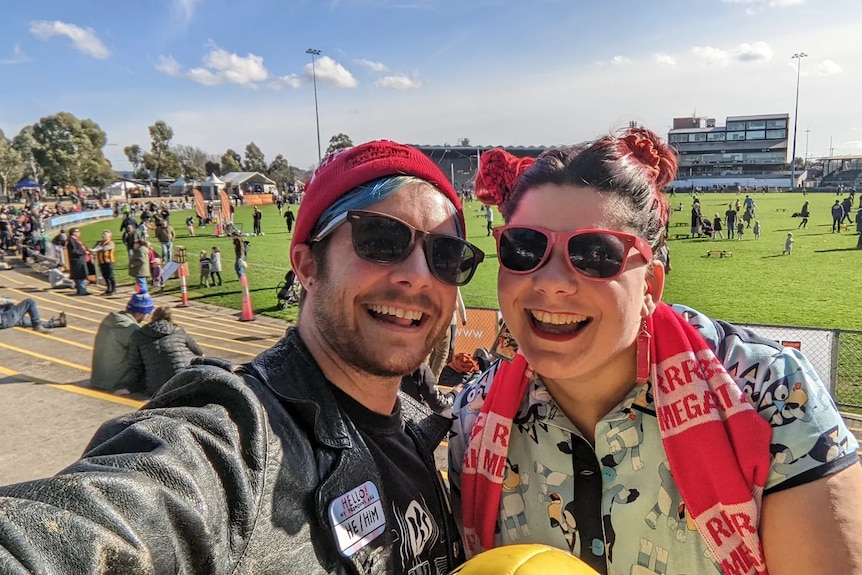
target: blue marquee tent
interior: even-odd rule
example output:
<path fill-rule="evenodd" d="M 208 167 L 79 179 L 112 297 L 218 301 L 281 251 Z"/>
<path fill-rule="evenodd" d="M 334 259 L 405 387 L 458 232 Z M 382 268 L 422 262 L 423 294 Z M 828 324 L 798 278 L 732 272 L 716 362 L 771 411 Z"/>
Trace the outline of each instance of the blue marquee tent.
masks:
<path fill-rule="evenodd" d="M 14 187 L 15 190 L 36 189 L 40 190 L 44 187 L 42 185 L 28 178 L 22 180 L 17 184 Z"/>

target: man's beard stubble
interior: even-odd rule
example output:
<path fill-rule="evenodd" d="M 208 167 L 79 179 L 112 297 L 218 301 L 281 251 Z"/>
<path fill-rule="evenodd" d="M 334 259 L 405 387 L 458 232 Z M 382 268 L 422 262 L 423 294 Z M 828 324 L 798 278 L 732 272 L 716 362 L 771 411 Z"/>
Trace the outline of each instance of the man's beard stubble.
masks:
<path fill-rule="evenodd" d="M 450 320 L 445 322 L 429 333 L 421 349 L 412 349 L 405 353 L 395 353 L 391 350 L 382 349 L 377 342 L 367 341 L 340 311 L 346 303 L 342 294 L 338 292 L 329 276 L 328 264 L 318 268 L 323 270 L 318 280 L 318 287 L 315 294 L 314 317 L 314 324 L 321 336 L 340 359 L 356 369 L 378 377 L 401 377 L 415 371 L 425 359 L 449 326 Z M 404 299 L 399 293 L 384 294 L 384 300 L 398 302 Z M 422 296 L 422 308 L 428 310 L 436 310 L 436 306 Z M 316 305 L 322 301 L 325 305 Z"/>

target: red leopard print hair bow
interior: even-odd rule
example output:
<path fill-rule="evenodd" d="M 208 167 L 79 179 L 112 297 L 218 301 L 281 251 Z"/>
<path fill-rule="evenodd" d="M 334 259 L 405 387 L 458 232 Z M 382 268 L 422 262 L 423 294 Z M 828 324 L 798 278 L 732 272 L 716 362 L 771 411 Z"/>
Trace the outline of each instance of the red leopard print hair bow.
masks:
<path fill-rule="evenodd" d="M 481 157 L 482 166 L 475 179 L 475 190 L 477 198 L 485 204 L 497 206 L 504 202 L 520 177 L 527 169 L 535 163 L 535 158 L 519 158 L 502 149 L 496 148 L 483 153 Z"/>

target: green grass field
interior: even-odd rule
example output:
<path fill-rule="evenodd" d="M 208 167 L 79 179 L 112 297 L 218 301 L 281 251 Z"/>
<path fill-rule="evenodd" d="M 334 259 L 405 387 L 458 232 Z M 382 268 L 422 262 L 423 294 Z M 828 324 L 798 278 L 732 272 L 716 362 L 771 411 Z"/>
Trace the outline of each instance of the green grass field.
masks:
<path fill-rule="evenodd" d="M 673 270 L 668 279 L 664 297 L 666 301 L 690 305 L 712 316 L 738 322 L 852 329 L 862 329 L 862 309 L 856 297 L 862 272 L 862 251 L 856 251 L 855 224 L 841 234 L 832 234 L 829 209 L 836 196 L 832 194 L 809 194 L 812 215 L 807 230 L 797 230 L 800 219 L 790 217 L 804 202 L 802 195 L 795 193 L 756 194 L 757 212 L 763 231 L 758 241 L 748 229 L 744 240 L 674 239 L 674 234 L 689 232 L 691 196 L 679 194 L 669 199 L 673 205 L 683 203 L 683 211 L 672 213 L 669 241 Z M 188 237 L 183 223 L 190 211 L 176 211 L 170 217 L 178 235 L 175 245 L 184 245 L 188 250 L 192 280 L 188 297 L 240 309 L 239 283 L 233 271 L 233 252 L 231 239 L 212 237 L 213 226 L 197 231 L 197 237 Z M 295 320 L 295 310 L 276 310 L 276 286 L 289 268 L 289 248 L 290 238 L 275 206 L 263 206 L 263 237 L 246 238 L 251 242 L 248 272 L 256 312 Z M 497 267 L 493 238 L 487 237 L 479 203 L 474 201 L 466 206 L 469 240 L 485 251 L 488 257 L 462 292 L 468 307 L 497 307 L 496 282 Z M 197 289 L 197 256 L 200 250 L 210 251 L 215 244 L 222 250 L 226 284 L 220 288 Z M 744 194 L 702 194 L 701 199 L 703 215 L 723 214 L 729 202 L 744 198 Z M 118 220 L 85 226 L 82 231 L 84 242 L 91 246 L 98 240 L 102 229 L 111 229 L 120 240 Z M 127 259 L 123 250 L 118 250 L 117 276 L 120 283 L 131 284 L 126 275 Z M 235 219 L 247 230 L 251 229 L 251 206 L 237 208 Z M 781 255 L 787 232 L 793 232 L 796 241 L 792 256 Z M 707 250 L 733 250 L 733 258 L 707 257 Z M 168 283 L 167 291 L 178 290 L 177 281 Z"/>
<path fill-rule="evenodd" d="M 713 317 L 735 322 L 862 330 L 862 308 L 857 299 L 862 270 L 862 250 L 856 250 L 855 224 L 840 234 L 832 234 L 830 208 L 837 196 L 831 193 L 810 194 L 804 199 L 801 193 L 754 194 L 762 230 L 761 238 L 756 241 L 750 228 L 744 240 L 674 239 L 675 233 L 689 234 L 692 197 L 684 193 L 668 198 L 673 206 L 683 203 L 683 210 L 672 214 L 669 243 L 673 268 L 666 285 L 664 301 L 689 305 Z M 190 211 L 172 212 L 171 220 L 178 236 L 175 244 L 187 247 L 191 279 L 188 293 L 190 298 L 237 309 L 241 309 L 241 288 L 233 269 L 233 250 L 230 238 L 213 238 L 211 226 L 189 238 L 183 223 Z M 290 236 L 275 206 L 262 206 L 264 236 L 249 238 L 248 274 L 254 311 L 294 322 L 297 308 L 278 309 L 277 286 L 288 269 Z M 479 202 L 473 202 L 465 206 L 469 240 L 485 251 L 486 257 L 470 284 L 461 289 L 467 306 L 497 308 L 496 285 L 497 266 L 493 237 L 487 237 Z M 862 405 L 862 337 L 855 336 L 860 342 L 850 347 L 842 346 L 838 381 L 851 386 L 844 392 L 850 404 Z M 208 251 L 216 244 L 222 252 L 224 286 L 198 288 L 198 253 L 204 249 Z M 701 194 L 702 213 L 711 218 L 715 212 L 723 216 L 729 202 L 744 199 L 745 193 Z M 106 227 L 113 230 L 118 241 L 119 219 L 87 226 L 81 230 L 85 244 L 92 246 Z M 811 203 L 811 217 L 806 230 L 797 230 L 800 219 L 791 217 L 807 198 Z M 118 252 L 117 275 L 119 284 L 132 284 L 126 273 L 127 257 L 122 248 Z M 235 220 L 250 231 L 252 207 L 243 206 L 236 209 Z M 795 240 L 793 255 L 782 255 L 787 232 L 793 232 Z M 733 257 L 707 257 L 707 250 L 732 250 Z M 173 279 L 165 290 L 179 293 L 179 283 Z M 503 222 L 498 214 L 495 224 Z"/>

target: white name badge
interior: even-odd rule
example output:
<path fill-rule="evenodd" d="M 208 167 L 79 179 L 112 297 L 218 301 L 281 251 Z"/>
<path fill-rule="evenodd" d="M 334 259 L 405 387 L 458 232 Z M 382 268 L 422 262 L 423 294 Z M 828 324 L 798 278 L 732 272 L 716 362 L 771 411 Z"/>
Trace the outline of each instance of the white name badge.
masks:
<path fill-rule="evenodd" d="M 385 531 L 385 517 L 378 489 L 372 482 L 368 481 L 356 488 L 338 497 L 330 503 L 328 511 L 338 547 L 345 557 L 349 557 L 380 535 Z"/>

